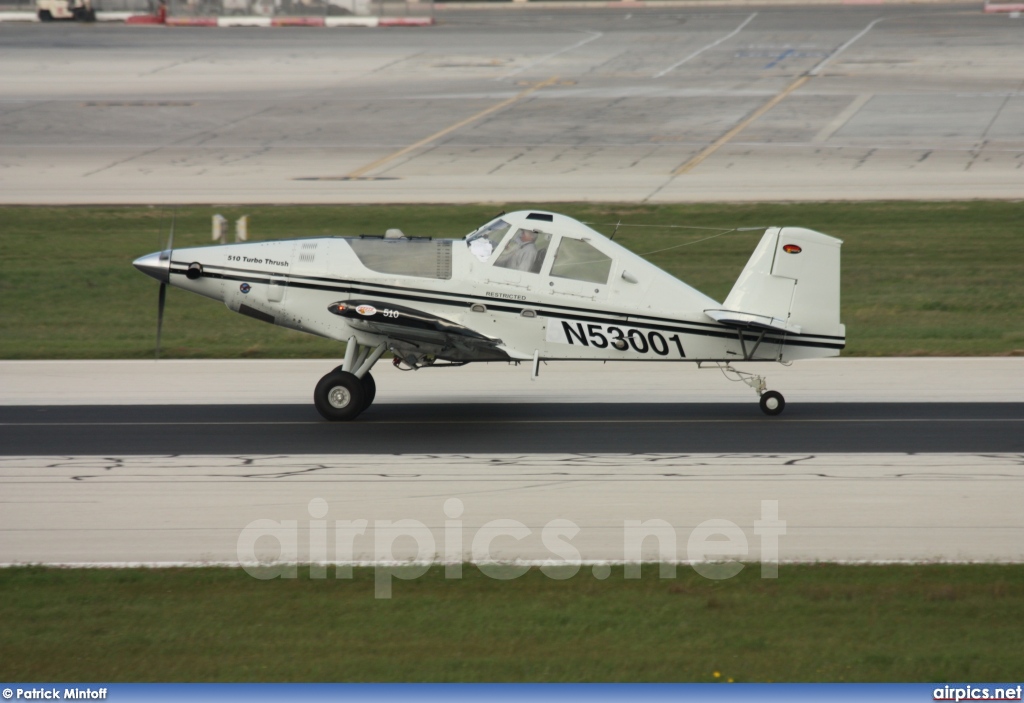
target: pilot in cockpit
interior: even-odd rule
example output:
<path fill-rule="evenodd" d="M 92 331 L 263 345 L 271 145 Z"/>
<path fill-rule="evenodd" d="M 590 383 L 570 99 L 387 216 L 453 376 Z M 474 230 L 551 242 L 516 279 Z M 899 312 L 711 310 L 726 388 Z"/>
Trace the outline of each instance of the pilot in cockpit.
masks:
<path fill-rule="evenodd" d="M 504 252 L 495 263 L 496 266 L 523 271 L 531 271 L 537 259 L 539 253 L 535 243 L 538 234 L 533 230 L 523 229 L 512 239 Z"/>

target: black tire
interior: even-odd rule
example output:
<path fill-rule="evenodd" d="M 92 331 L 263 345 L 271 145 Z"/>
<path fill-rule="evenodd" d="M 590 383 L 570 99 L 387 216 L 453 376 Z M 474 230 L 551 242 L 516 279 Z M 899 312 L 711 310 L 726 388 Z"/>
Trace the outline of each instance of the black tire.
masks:
<path fill-rule="evenodd" d="M 766 415 L 773 416 L 781 414 L 785 407 L 785 400 L 782 394 L 776 391 L 767 391 L 760 396 L 760 408 Z"/>
<path fill-rule="evenodd" d="M 38 16 L 41 22 L 49 22 L 53 21 L 52 13 L 48 10 L 39 10 Z"/>
<path fill-rule="evenodd" d="M 357 377 L 350 373 L 342 371 L 333 371 L 323 377 L 318 383 L 314 392 L 314 403 L 318 412 L 328 421 L 350 421 L 359 415 L 365 407 L 365 392 L 363 383 Z"/>
<path fill-rule="evenodd" d="M 362 380 L 364 388 L 364 410 L 370 406 L 374 401 L 376 393 L 376 383 L 369 370 L 364 376 Z M 337 373 L 343 372 L 343 366 L 338 366 L 333 371 Z"/>
<path fill-rule="evenodd" d="M 375 381 L 370 372 L 367 372 L 361 380 L 364 388 L 364 409 L 369 408 L 375 399 L 376 391 L 376 386 Z"/>

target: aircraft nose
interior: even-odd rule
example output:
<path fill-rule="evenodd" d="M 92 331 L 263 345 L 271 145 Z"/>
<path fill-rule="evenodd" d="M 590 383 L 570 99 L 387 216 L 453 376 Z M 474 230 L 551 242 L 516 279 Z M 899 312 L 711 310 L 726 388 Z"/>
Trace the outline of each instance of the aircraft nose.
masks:
<path fill-rule="evenodd" d="M 170 259 L 169 252 L 156 252 L 136 259 L 133 264 L 138 270 L 164 283 L 169 283 L 169 273 Z"/>

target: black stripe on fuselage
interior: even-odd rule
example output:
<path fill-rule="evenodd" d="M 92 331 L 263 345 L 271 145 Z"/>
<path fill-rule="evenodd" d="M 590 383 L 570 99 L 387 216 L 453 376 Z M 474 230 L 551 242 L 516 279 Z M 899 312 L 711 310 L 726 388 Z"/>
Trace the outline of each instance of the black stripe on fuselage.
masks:
<path fill-rule="evenodd" d="M 219 267 L 226 273 L 217 273 L 204 269 L 202 277 L 243 282 L 270 284 L 272 280 L 286 280 L 288 287 L 393 298 L 401 300 L 458 307 L 467 306 L 467 300 L 487 302 L 488 309 L 518 315 L 525 309 L 534 310 L 545 317 L 603 324 L 630 324 L 656 330 L 727 339 L 738 339 L 738 328 L 692 321 L 683 321 L 612 311 L 599 311 L 562 305 L 519 301 L 513 306 L 505 299 L 472 294 L 452 293 L 441 293 L 431 290 L 352 281 L 341 279 L 290 274 L 280 274 L 270 279 L 268 272 L 226 267 Z M 845 338 L 825 335 L 785 334 L 766 332 L 762 342 L 767 343 L 816 348 L 844 349 Z M 760 336 L 759 332 L 743 331 L 744 341 L 756 342 Z M 170 271 L 184 276 L 187 267 Z M 812 341 L 806 338 L 833 340 L 838 342 Z M 440 295 L 459 297 L 455 299 L 436 297 Z M 188 266 L 173 261 L 171 265 Z"/>
<path fill-rule="evenodd" d="M 231 272 L 265 277 L 269 275 L 275 275 L 280 278 L 335 284 L 331 287 L 303 286 L 311 289 L 332 290 L 355 290 L 380 294 L 377 290 L 368 291 L 364 289 L 338 288 L 338 284 L 353 285 L 367 285 L 363 282 L 334 278 L 293 274 L 272 274 L 268 272 L 234 267 L 216 267 Z M 508 303 L 511 299 L 465 293 L 449 293 L 406 286 L 394 286 L 386 284 L 369 283 L 376 288 L 402 292 L 394 297 L 402 297 L 409 291 L 427 294 L 431 296 L 440 295 L 457 296 L 461 299 Z M 551 303 L 536 303 L 529 301 L 513 301 L 522 306 L 517 308 L 508 308 L 509 311 L 521 312 L 522 309 L 535 309 L 540 307 L 571 312 L 589 312 L 589 309 Z M 674 324 L 680 323 L 677 319 L 622 312 L 608 312 L 608 314 L 618 315 L 627 318 L 649 320 Z M 266 278 L 238 277 L 204 273 L 205 276 L 230 280 L 241 280 L 268 283 L 273 279 Z M 736 329 L 718 324 L 695 321 L 688 321 L 684 324 L 715 330 Z M 844 337 L 824 335 L 807 335 L 791 332 L 787 337 L 807 337 L 845 341 Z M 180 266 L 184 266 L 183 262 L 173 262 Z M 297 287 L 304 284 L 289 283 Z M 173 273 L 184 273 L 185 269 Z"/>

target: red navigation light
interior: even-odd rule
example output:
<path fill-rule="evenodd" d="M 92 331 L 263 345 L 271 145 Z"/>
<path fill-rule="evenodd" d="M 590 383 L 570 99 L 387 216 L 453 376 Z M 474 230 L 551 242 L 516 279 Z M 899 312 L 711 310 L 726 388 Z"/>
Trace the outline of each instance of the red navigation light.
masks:
<path fill-rule="evenodd" d="M 793 244 L 787 244 L 783 246 L 783 251 L 787 253 L 793 254 L 797 254 L 801 253 L 802 249 L 800 246 Z"/>

